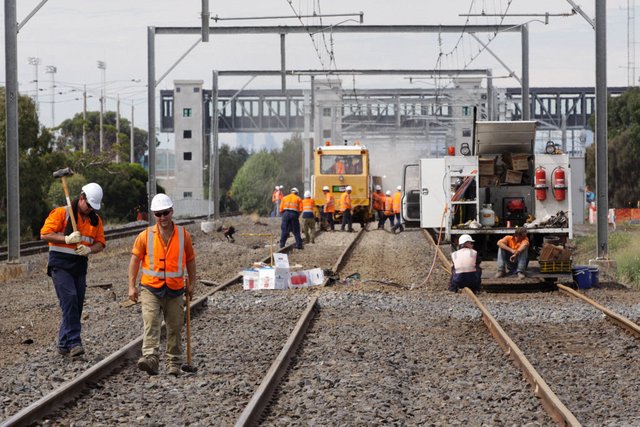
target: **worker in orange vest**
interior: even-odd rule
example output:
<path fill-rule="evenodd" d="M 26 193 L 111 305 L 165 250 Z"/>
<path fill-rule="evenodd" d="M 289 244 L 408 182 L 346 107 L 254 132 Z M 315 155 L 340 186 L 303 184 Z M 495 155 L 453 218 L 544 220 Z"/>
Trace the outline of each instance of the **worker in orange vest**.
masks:
<path fill-rule="evenodd" d="M 272 204 L 272 210 L 270 214 L 270 217 L 274 217 L 278 216 L 279 212 L 279 201 L 278 196 L 279 190 L 279 186 L 278 187 L 277 184 L 272 192 L 271 200 Z"/>
<path fill-rule="evenodd" d="M 341 175 L 346 173 L 346 167 L 343 161 L 341 161 L 339 157 L 336 157 L 335 159 L 335 163 L 334 168 L 335 174 L 337 174 Z"/>
<path fill-rule="evenodd" d="M 282 201 L 284 197 L 283 190 L 284 187 L 281 185 L 278 186 L 278 191 L 276 196 L 277 200 L 277 204 L 278 206 L 276 212 L 276 216 L 278 217 L 282 216 L 281 214 L 282 210 L 280 208 Z"/>
<path fill-rule="evenodd" d="M 303 210 L 302 200 L 298 195 L 298 189 L 294 186 L 291 190 L 290 194 L 284 197 L 280 205 L 280 212 L 282 215 L 280 248 L 284 247 L 290 231 L 293 234 L 296 242 L 297 249 L 303 249 L 303 245 L 300 233 L 299 215 Z"/>
<path fill-rule="evenodd" d="M 304 194 L 304 198 L 302 201 L 302 214 L 303 230 L 305 237 L 305 243 L 315 243 L 315 217 L 314 213 L 315 207 L 315 203 L 311 196 L 311 192 L 306 190 Z"/>
<path fill-rule="evenodd" d="M 375 185 L 375 191 L 372 195 L 372 210 L 376 211 L 378 222 L 378 229 L 383 228 L 381 223 L 384 217 L 384 209 L 385 195 L 382 191 L 381 185 Z"/>
<path fill-rule="evenodd" d="M 401 190 L 401 186 L 397 186 L 397 191 L 393 194 L 392 201 L 393 207 L 393 211 L 395 218 L 395 224 L 392 228 L 393 233 L 397 230 L 399 232 L 405 231 L 401 221 L 401 201 L 402 195 Z"/>
<path fill-rule="evenodd" d="M 342 215 L 341 231 L 345 231 L 345 226 L 347 226 L 347 232 L 353 232 L 352 219 L 352 207 L 351 196 L 352 188 L 351 186 L 347 186 L 344 193 L 343 192 L 340 198 L 339 208 Z"/>
<path fill-rule="evenodd" d="M 383 230 L 385 225 L 386 219 L 389 219 L 392 229 L 394 224 L 393 201 L 391 195 L 391 191 L 387 190 L 385 195 L 384 208 L 383 215 L 379 221 L 378 228 Z"/>
<path fill-rule="evenodd" d="M 335 200 L 334 196 L 330 192 L 329 186 L 323 186 L 323 193 L 325 197 L 325 203 L 323 207 L 322 230 L 326 229 L 327 223 L 330 227 L 331 231 L 335 231 L 335 227 L 333 218 L 335 211 Z"/>

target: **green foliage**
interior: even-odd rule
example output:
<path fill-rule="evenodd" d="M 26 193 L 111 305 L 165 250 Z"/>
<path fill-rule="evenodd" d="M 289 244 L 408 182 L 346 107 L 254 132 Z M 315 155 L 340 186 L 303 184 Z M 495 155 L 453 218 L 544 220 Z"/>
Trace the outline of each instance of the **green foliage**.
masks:
<path fill-rule="evenodd" d="M 286 195 L 291 187 L 298 187 L 302 192 L 303 174 L 303 162 L 302 164 L 303 155 L 302 138 L 297 134 L 292 136 L 292 138 L 284 141 L 282 150 L 274 152 L 275 155 L 279 163 L 283 169 L 278 184 L 284 185 L 284 191 Z"/>
<path fill-rule="evenodd" d="M 231 190 L 232 196 L 238 203 L 241 210 L 246 213 L 268 214 L 268 207 L 271 203 L 271 190 L 275 184 L 275 181 L 282 169 L 275 156 L 271 152 L 262 151 L 251 156 L 240 169 L 232 185 Z"/>
<path fill-rule="evenodd" d="M 624 92 L 621 96 L 608 99 L 608 147 L 607 151 L 608 161 L 608 187 L 609 203 L 611 207 L 624 207 L 635 206 L 640 197 L 640 170 L 637 166 L 640 159 L 640 88 L 633 88 Z M 587 183 L 595 189 L 595 144 L 587 149 L 586 157 L 587 161 L 586 166 Z"/>
<path fill-rule="evenodd" d="M 222 145 L 218 152 L 219 156 L 219 165 L 220 169 L 219 173 L 220 201 L 220 212 L 238 211 L 238 205 L 231 195 L 230 190 L 234 179 L 239 170 L 250 156 L 245 148 L 238 148 L 231 150 L 228 145 Z"/>

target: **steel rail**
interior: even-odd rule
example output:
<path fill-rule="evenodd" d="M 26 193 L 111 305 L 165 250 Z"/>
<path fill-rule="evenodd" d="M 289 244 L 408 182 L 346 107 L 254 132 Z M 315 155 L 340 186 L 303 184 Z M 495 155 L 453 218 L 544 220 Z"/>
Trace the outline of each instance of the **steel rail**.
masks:
<path fill-rule="evenodd" d="M 561 426 L 579 426 L 581 425 L 577 419 L 572 413 L 561 401 L 535 369 L 518 346 L 514 343 L 487 309 L 469 288 L 463 288 L 463 292 L 475 303 L 482 313 L 483 320 L 487 328 L 504 351 L 509 355 L 515 363 L 522 371 L 525 377 L 533 387 L 535 395 L 540 398 L 543 406 L 549 415 Z"/>
<path fill-rule="evenodd" d="M 582 294 L 562 284 L 557 284 L 558 289 L 562 292 L 566 294 L 582 300 L 583 301 L 591 305 L 602 312 L 612 320 L 616 324 L 634 335 L 638 338 L 640 338 L 640 326 L 629 319 L 613 311 Z"/>
<path fill-rule="evenodd" d="M 0 427 L 8 427 L 29 425 L 38 421 L 76 398 L 90 384 L 96 383 L 116 370 L 128 360 L 139 356 L 142 344 L 143 334 L 136 338 L 98 363 L 92 366 L 78 376 L 64 383 L 59 387 L 7 419 L 1 422 Z M 215 293 L 228 287 L 242 280 L 242 275 L 237 275 L 191 302 L 192 314 L 197 315 L 198 310 L 205 306 L 209 297 Z M 285 252 L 291 250 L 296 243 L 292 243 L 276 252 Z M 206 280 L 199 280 L 205 284 L 214 283 Z M 269 255 L 262 262 L 270 261 Z"/>
<path fill-rule="evenodd" d="M 341 269 L 348 258 L 357 244 L 362 238 L 366 229 L 362 228 L 351 242 L 345 249 L 340 256 L 332 268 L 333 273 L 337 273 Z M 325 279 L 325 283 L 323 283 L 323 287 L 326 283 L 327 279 Z"/>
<path fill-rule="evenodd" d="M 283 348 L 270 367 L 266 375 L 236 422 L 235 426 L 252 426 L 258 424 L 264 410 L 272 397 L 282 378 L 288 369 L 291 359 L 297 351 L 315 314 L 318 296 L 315 294 L 298 320 L 295 326 Z"/>

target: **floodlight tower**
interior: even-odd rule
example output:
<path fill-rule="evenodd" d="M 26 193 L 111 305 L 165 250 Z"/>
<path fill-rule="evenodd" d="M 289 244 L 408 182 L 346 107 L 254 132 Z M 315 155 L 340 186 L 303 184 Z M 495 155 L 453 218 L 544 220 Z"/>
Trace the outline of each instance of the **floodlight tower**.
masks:
<path fill-rule="evenodd" d="M 99 138 L 100 154 L 103 150 L 103 137 L 104 139 L 103 130 L 103 121 L 104 107 L 106 87 L 106 61 L 97 61 L 97 65 L 98 69 L 102 70 L 102 86 L 100 100 L 100 106 L 99 129 Z"/>
<path fill-rule="evenodd" d="M 49 65 L 45 67 L 45 73 L 50 74 L 51 74 L 51 78 L 52 104 L 52 109 L 51 113 L 52 115 L 52 119 L 51 128 L 55 127 L 55 74 L 57 71 L 57 67 L 50 65 Z"/>
<path fill-rule="evenodd" d="M 39 103 L 38 98 L 39 92 L 38 69 L 38 67 L 41 63 L 41 59 L 38 57 L 29 57 L 28 59 L 28 63 L 34 66 L 34 75 L 35 91 L 34 102 L 35 100 L 36 113 L 39 114 Z"/>

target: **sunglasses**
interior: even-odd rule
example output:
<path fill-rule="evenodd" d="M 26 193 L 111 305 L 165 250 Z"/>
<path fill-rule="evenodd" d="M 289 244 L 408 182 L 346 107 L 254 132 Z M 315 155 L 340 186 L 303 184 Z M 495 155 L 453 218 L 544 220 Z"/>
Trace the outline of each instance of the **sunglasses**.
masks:
<path fill-rule="evenodd" d="M 170 208 L 169 210 L 162 211 L 158 212 L 154 212 L 154 214 L 156 217 L 160 217 L 169 215 L 171 212 Z"/>

